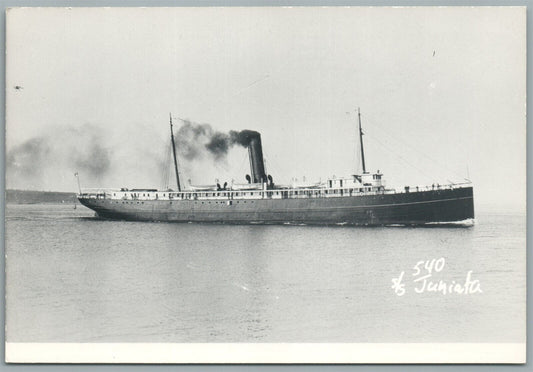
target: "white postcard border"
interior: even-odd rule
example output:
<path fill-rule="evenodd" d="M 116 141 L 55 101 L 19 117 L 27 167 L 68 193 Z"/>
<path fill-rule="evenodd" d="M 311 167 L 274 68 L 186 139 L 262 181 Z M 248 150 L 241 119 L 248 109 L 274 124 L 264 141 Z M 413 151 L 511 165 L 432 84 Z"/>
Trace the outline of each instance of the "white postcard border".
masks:
<path fill-rule="evenodd" d="M 7 342 L 5 352 L 6 362 L 11 363 L 138 363 L 151 364 L 174 363 L 192 364 L 237 363 L 272 363 L 289 364 L 293 363 L 318 364 L 372 363 L 388 364 L 397 363 L 466 363 L 470 364 L 481 363 L 485 364 L 506 363 L 520 364 L 526 362 L 526 343 L 520 343 L 27 343 Z"/>

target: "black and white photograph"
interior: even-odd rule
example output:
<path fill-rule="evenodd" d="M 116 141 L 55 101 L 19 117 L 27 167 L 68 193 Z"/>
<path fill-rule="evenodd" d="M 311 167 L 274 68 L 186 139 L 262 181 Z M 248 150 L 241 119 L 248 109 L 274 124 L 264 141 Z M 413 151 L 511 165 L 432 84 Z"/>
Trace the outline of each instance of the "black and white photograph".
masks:
<path fill-rule="evenodd" d="M 6 12 L 5 249 L 6 289 L 6 362 L 24 363 L 526 363 L 526 7 L 251 7 L 9 8 Z"/>

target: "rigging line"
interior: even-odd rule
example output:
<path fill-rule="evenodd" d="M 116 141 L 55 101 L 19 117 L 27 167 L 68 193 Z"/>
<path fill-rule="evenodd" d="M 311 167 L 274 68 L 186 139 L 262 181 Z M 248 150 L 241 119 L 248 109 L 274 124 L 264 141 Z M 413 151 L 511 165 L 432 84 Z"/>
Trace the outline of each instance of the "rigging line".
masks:
<path fill-rule="evenodd" d="M 397 143 L 408 147 L 415 152 L 421 155 L 435 164 L 448 171 L 452 173 L 457 177 L 464 178 L 464 176 L 440 162 L 433 158 L 423 151 L 410 144 L 404 140 L 401 139 L 397 132 L 392 136 L 390 130 L 385 129 L 378 124 L 372 119 L 370 121 L 376 129 L 377 128 L 388 137 L 393 140 L 397 141 Z"/>
<path fill-rule="evenodd" d="M 263 156 L 269 161 L 268 168 L 269 172 L 274 178 L 278 178 L 278 180 L 282 178 L 282 176 L 287 177 L 288 173 L 292 179 L 293 176 L 291 171 L 287 172 L 287 167 L 279 164 L 286 164 L 285 160 L 280 162 L 280 157 L 277 152 L 272 152 L 266 151 L 263 146 Z M 294 152 L 293 152 L 293 154 L 299 154 Z"/>
<path fill-rule="evenodd" d="M 162 164 L 160 168 L 161 184 L 160 183 L 161 189 L 166 189 L 167 181 L 168 165 L 169 167 L 168 160 L 168 151 L 167 153 L 168 147 L 166 142 L 165 140 L 165 144 L 164 148 L 165 150 L 163 153 L 163 160 Z"/>
<path fill-rule="evenodd" d="M 361 165 L 362 167 L 361 148 L 361 147 L 359 131 L 357 124 L 356 125 L 356 130 L 354 130 L 354 133 L 353 142 L 355 145 L 354 149 L 355 157 L 355 161 L 354 174 L 361 174 L 362 172 Z M 345 113 L 347 114 L 349 118 L 350 122 L 350 126 L 354 126 L 352 122 L 354 118 L 351 111 L 349 111 Z M 358 119 L 359 118 L 355 118 L 355 122 L 357 123 Z"/>
<path fill-rule="evenodd" d="M 226 90 L 220 94 L 218 94 L 218 98 L 205 107 L 203 111 L 209 113 L 217 106 L 212 103 L 224 104 L 228 105 L 233 99 L 241 95 L 246 91 L 258 84 L 268 79 L 273 75 L 269 74 L 265 74 L 262 76 L 254 80 L 248 84 L 241 88 L 233 90 L 233 93 L 229 92 L 228 94 L 223 94 Z"/>
<path fill-rule="evenodd" d="M 264 155 L 265 158 L 268 162 L 268 167 L 269 173 L 275 177 L 279 177 L 280 175 L 279 171 L 284 169 L 284 168 L 279 166 L 279 163 L 275 160 L 278 158 L 274 155 L 270 156 L 266 156 Z"/>
<path fill-rule="evenodd" d="M 227 172 L 229 169 L 228 165 L 225 161 L 224 163 L 224 159 L 218 159 L 220 160 L 214 159 L 214 163 L 213 163 L 215 168 L 220 171 L 221 170 Z"/>
<path fill-rule="evenodd" d="M 171 185 L 170 186 L 171 178 L 173 173 L 172 164 L 173 159 L 172 150 L 172 142 L 170 138 L 167 138 L 167 144 L 168 148 L 167 153 L 168 160 L 167 175 L 167 189 L 169 189 Z"/>
<path fill-rule="evenodd" d="M 182 176 L 181 166 L 178 155 L 176 155 L 176 162 L 178 165 L 178 175 L 179 175 L 178 177 L 180 180 L 183 179 Z M 179 188 L 176 180 L 176 189 L 178 190 Z"/>
<path fill-rule="evenodd" d="M 267 146 L 263 145 L 263 154 L 265 173 L 268 175 L 272 175 L 272 169 L 271 165 L 274 164 L 273 161 L 274 160 L 270 157 L 270 153 L 268 150 L 268 143 Z M 274 171 L 276 168 L 276 166 L 274 166 Z"/>
<path fill-rule="evenodd" d="M 398 155 L 392 150 L 390 149 L 384 144 L 375 137 L 371 135 L 368 135 L 368 133 L 365 133 L 368 137 L 379 144 L 385 149 L 394 155 L 399 159 L 403 161 L 403 162 L 419 172 L 430 180 L 434 178 L 423 171 L 417 167 L 412 164 L 402 157 Z"/>
<path fill-rule="evenodd" d="M 249 158 L 247 151 L 245 152 L 243 152 L 243 154 L 240 166 L 243 167 L 245 167 L 245 162 L 250 159 Z"/>
<path fill-rule="evenodd" d="M 181 166 L 179 158 L 179 148 L 176 154 L 176 164 L 178 169 L 176 171 L 177 175 L 176 176 L 176 189 L 180 189 L 177 181 L 183 179 L 181 178 L 183 174 L 181 170 Z M 176 119 L 182 122 L 182 126 L 186 120 L 178 117 L 172 116 L 171 115 L 171 119 Z M 179 127 L 178 129 L 175 136 L 173 137 L 177 140 L 175 141 L 177 142 Z M 170 147 L 172 151 L 172 141 Z"/>
<path fill-rule="evenodd" d="M 172 151 L 171 146 L 171 140 L 167 138 L 166 145 L 166 157 L 165 161 L 166 161 L 164 185 L 164 189 L 166 190 L 170 188 L 169 182 L 171 173 L 171 166 L 172 158 L 171 160 L 172 154 L 171 156 Z"/>
<path fill-rule="evenodd" d="M 267 79 L 271 77 L 269 76 L 271 75 L 267 74 L 261 77 L 262 78 L 257 79 L 243 88 L 238 91 L 231 96 L 229 97 L 231 98 L 235 97 L 241 94 L 248 89 L 262 81 Z"/>
<path fill-rule="evenodd" d="M 355 143 L 355 174 L 361 174 L 362 172 L 361 150 L 360 140 L 359 136 L 356 136 Z"/>
<path fill-rule="evenodd" d="M 240 166 L 239 164 L 239 169 L 245 169 L 245 161 L 249 159 L 248 153 L 246 151 L 243 155 L 241 162 Z M 246 172 L 245 170 L 245 174 L 246 174 L 250 171 L 248 169 Z"/>
<path fill-rule="evenodd" d="M 161 189 L 164 189 L 166 182 L 165 183 L 166 178 L 167 166 L 167 155 L 165 150 L 163 153 L 163 159 L 162 164 L 159 170 L 160 170 L 160 185 Z M 165 144 L 164 148 L 166 151 L 166 141 Z"/>
<path fill-rule="evenodd" d="M 440 166 L 440 167 L 449 171 L 453 173 L 460 178 L 464 178 L 464 175 L 459 174 L 458 172 L 450 168 L 442 163 L 431 157 L 426 153 L 405 141 L 401 139 L 399 135 L 395 132 L 389 129 L 382 128 L 372 117 L 369 121 L 368 115 L 364 115 L 365 119 L 371 123 L 373 127 L 378 128 L 381 132 L 385 134 L 392 139 L 410 148 L 414 151 L 424 156 L 429 160 Z M 393 137 L 391 133 L 395 135 Z"/>

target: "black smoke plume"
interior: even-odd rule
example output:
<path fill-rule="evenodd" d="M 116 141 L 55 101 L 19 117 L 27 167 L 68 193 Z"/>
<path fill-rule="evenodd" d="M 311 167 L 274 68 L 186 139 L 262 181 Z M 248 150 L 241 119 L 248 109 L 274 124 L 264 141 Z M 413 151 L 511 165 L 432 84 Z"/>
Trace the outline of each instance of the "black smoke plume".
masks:
<path fill-rule="evenodd" d="M 6 169 L 7 177 L 18 184 L 23 183 L 29 188 L 42 187 L 50 182 L 50 178 L 57 176 L 57 169 L 67 169 L 69 174 L 77 171 L 96 180 L 101 179 L 109 172 L 111 164 L 111 149 L 104 143 L 101 130 L 91 125 L 86 125 L 80 128 L 74 128 L 67 126 L 55 126 L 48 128 L 46 134 L 36 136 L 8 150 L 6 156 Z"/>
<path fill-rule="evenodd" d="M 227 154 L 230 148 L 236 145 L 247 147 L 252 139 L 260 135 L 257 131 L 248 130 L 236 131 L 232 130 L 227 133 L 214 130 L 209 124 L 201 124 L 192 122 L 188 120 L 184 120 L 182 125 L 177 132 L 177 149 L 180 155 L 188 160 L 192 160 L 201 157 L 206 151 L 210 154 L 217 160 L 224 158 Z"/>
<path fill-rule="evenodd" d="M 111 163 L 110 154 L 111 150 L 99 142 L 98 138 L 93 137 L 90 140 L 87 147 L 81 150 L 76 151 L 75 156 L 72 158 L 71 163 L 76 169 L 86 173 L 93 178 L 101 178 L 107 174 L 110 168 Z"/>
<path fill-rule="evenodd" d="M 36 137 L 38 138 L 33 138 L 27 141 L 7 152 L 6 157 L 6 167 L 9 174 L 9 171 L 23 174 L 23 175 L 27 174 L 40 175 L 42 172 L 41 159 L 45 159 L 51 151 L 48 141 L 42 137 Z"/>

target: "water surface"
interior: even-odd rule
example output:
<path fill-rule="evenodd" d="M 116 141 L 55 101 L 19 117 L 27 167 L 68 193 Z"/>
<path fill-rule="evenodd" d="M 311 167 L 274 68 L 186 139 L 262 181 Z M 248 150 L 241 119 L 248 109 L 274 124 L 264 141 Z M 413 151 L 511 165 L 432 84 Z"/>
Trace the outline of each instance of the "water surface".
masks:
<path fill-rule="evenodd" d="M 13 205 L 6 205 L 7 341 L 14 342 L 525 342 L 526 215 L 509 212 L 480 212 L 474 228 L 359 227 L 230 225 L 156 223 L 99 220 L 86 208 L 69 205 Z M 479 283 L 482 293 L 467 294 L 416 293 L 412 267 L 419 261 L 442 258 L 446 259 L 444 270 L 433 275 L 436 280 L 464 282 L 468 270 Z M 399 297 L 392 288 L 392 281 L 404 270 L 405 295 Z"/>

